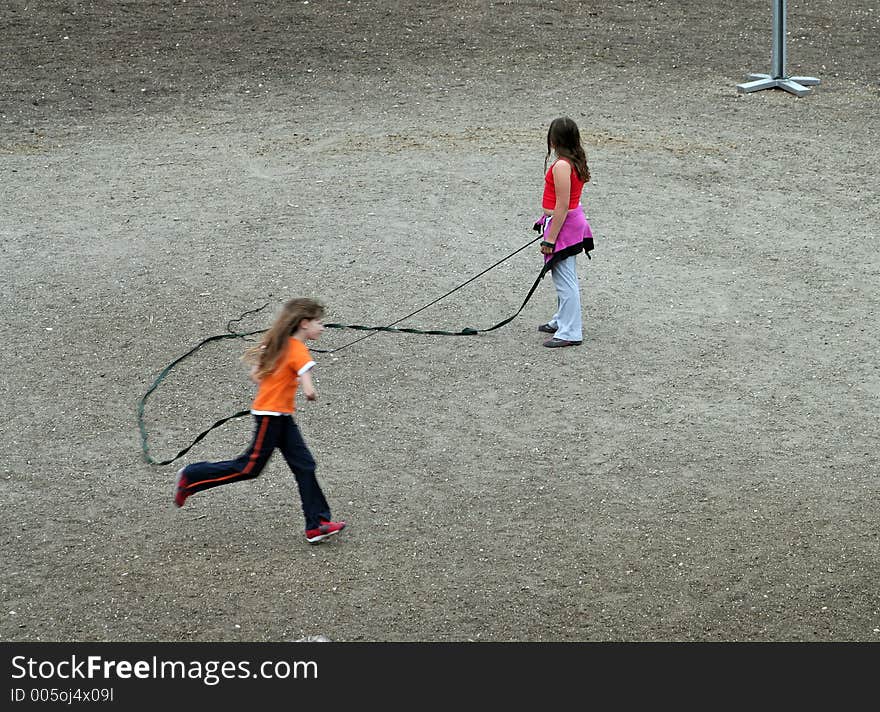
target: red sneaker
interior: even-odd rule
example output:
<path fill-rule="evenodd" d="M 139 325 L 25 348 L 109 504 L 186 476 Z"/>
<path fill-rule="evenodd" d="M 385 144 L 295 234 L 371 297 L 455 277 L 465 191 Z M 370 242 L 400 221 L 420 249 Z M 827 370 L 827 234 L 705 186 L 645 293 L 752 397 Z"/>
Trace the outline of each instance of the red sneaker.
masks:
<path fill-rule="evenodd" d="M 346 521 L 323 521 L 317 528 L 305 530 L 305 534 L 306 538 L 309 543 L 317 543 L 343 530 L 346 526 Z"/>
<path fill-rule="evenodd" d="M 184 467 L 177 471 L 177 478 L 175 483 L 174 496 L 173 500 L 175 505 L 179 508 L 183 506 L 189 495 L 186 491 L 186 487 L 184 475 Z"/>

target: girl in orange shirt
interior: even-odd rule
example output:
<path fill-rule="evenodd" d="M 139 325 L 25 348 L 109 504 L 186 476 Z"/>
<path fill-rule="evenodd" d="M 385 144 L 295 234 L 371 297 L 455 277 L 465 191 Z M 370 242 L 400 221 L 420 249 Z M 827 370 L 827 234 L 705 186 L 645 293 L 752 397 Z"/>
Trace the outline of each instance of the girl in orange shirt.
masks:
<path fill-rule="evenodd" d="M 346 526 L 345 521 L 332 521 L 329 506 L 315 476 L 315 462 L 292 416 L 295 411 L 295 394 L 300 383 L 304 396 L 311 401 L 318 399 L 310 371 L 315 365 L 304 342 L 317 339 L 325 329 L 322 322 L 324 307 L 312 299 L 298 298 L 287 302 L 273 325 L 265 334 L 260 343 L 246 352 L 242 359 L 252 364 L 251 378 L 259 385 L 251 410 L 255 423 L 253 440 L 245 452 L 233 460 L 193 463 L 179 470 L 174 492 L 174 504 L 181 508 L 189 497 L 197 492 L 222 485 L 259 476 L 275 449 L 280 450 L 296 479 L 305 518 L 305 535 L 308 542 L 317 543 L 339 532 Z"/>

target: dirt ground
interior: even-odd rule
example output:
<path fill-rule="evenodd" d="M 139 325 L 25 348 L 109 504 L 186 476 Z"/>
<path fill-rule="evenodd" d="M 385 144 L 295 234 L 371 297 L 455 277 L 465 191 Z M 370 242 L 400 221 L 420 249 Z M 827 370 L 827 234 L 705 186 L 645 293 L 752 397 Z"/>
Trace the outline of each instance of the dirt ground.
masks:
<path fill-rule="evenodd" d="M 339 641 L 880 641 L 878 443 L 880 428 L 878 201 L 880 8 L 873 0 L 821 0 L 788 4 L 788 73 L 822 79 L 803 99 L 779 90 L 737 93 L 748 72 L 770 72 L 772 3 L 511 1 L 275 0 L 7 0 L 0 12 L 0 132 L 3 338 L 0 638 L 7 641 L 288 641 L 317 635 Z M 298 418 L 335 516 L 351 523 L 332 543 L 308 546 L 294 480 L 277 454 L 261 478 L 194 496 L 180 511 L 171 505 L 174 471 L 187 462 L 234 457 L 249 442 L 251 424 L 243 418 L 214 431 L 180 461 L 161 468 L 144 461 L 136 415 L 138 401 L 167 364 L 247 310 L 270 305 L 234 326 L 259 330 L 292 295 L 320 297 L 334 323 L 386 325 L 432 301 L 534 238 L 549 120 L 570 114 L 582 128 L 593 175 L 584 203 L 597 239 L 593 260 L 579 259 L 587 339 L 580 348 L 545 350 L 535 327 L 551 315 L 556 297 L 548 277 L 519 317 L 499 330 L 469 338 L 381 333 L 335 353 L 316 353 L 318 403 L 299 403 Z M 253 391 L 239 358 L 246 342 L 222 339 L 181 363 L 151 396 L 144 411 L 151 455 L 168 459 L 215 420 L 249 406 Z M 427 329 L 485 328 L 516 311 L 541 264 L 536 244 L 401 325 Z M 365 332 L 331 329 L 315 347 L 337 349 Z"/>

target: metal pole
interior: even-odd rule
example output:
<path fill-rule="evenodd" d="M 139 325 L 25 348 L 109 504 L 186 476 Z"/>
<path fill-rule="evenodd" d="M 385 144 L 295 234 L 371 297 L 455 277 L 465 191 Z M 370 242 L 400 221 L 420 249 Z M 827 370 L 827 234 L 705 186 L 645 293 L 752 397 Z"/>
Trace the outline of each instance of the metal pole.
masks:
<path fill-rule="evenodd" d="M 748 78 L 754 81 L 736 85 L 740 93 L 747 93 L 763 89 L 774 88 L 781 88 L 800 97 L 812 92 L 809 86 L 820 84 L 820 79 L 813 77 L 786 77 L 784 68 L 787 60 L 786 53 L 786 15 L 785 0 L 773 0 L 773 24 L 771 70 L 771 74 L 749 74 Z"/>
<path fill-rule="evenodd" d="M 772 59 L 771 63 L 773 79 L 780 79 L 784 78 L 784 68 L 786 61 L 786 21 L 785 0 L 774 0 L 773 9 L 773 26 Z"/>

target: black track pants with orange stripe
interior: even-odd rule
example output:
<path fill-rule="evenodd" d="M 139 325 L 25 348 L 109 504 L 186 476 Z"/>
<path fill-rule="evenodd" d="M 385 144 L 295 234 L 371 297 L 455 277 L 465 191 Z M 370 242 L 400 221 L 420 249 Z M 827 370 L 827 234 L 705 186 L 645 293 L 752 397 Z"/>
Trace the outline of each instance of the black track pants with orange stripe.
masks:
<path fill-rule="evenodd" d="M 184 468 L 182 484 L 189 495 L 208 489 L 233 482 L 255 478 L 259 476 L 275 449 L 279 449 L 296 478 L 307 529 L 317 528 L 321 521 L 332 519 L 329 506 L 315 476 L 316 466 L 313 456 L 306 445 L 298 427 L 290 415 L 254 415 L 255 421 L 254 438 L 248 449 L 235 459 L 221 462 L 200 462 L 191 464 Z"/>

